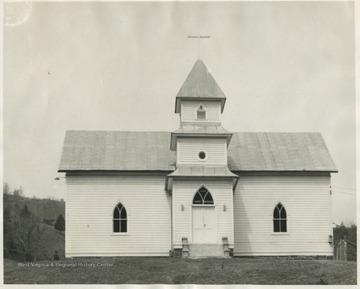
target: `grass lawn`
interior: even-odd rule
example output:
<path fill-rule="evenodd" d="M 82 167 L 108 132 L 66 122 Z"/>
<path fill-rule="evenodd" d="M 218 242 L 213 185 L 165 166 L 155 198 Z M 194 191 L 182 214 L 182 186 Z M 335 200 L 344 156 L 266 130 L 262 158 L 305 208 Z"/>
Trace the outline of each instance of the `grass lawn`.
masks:
<path fill-rule="evenodd" d="M 279 258 L 234 258 L 224 259 L 218 258 L 196 259 L 160 258 L 144 257 L 114 257 L 112 258 L 77 258 L 58 261 L 42 261 L 30 263 L 18 263 L 12 260 L 4 259 L 4 284 L 84 284 L 88 283 L 101 284 L 295 284 L 356 284 L 356 262 L 341 262 L 329 260 L 287 260 Z"/>

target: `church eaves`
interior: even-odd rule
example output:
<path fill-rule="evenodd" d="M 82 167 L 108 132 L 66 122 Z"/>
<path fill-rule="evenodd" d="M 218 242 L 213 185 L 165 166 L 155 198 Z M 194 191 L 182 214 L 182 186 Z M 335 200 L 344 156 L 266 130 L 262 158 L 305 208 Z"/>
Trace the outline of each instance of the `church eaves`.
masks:
<path fill-rule="evenodd" d="M 176 154 L 170 150 L 170 132 L 137 132 L 97 131 L 67 131 L 64 143 L 60 165 L 58 172 L 85 171 L 165 171 L 170 172 L 175 170 Z M 324 141 L 320 133 L 279 133 L 251 132 L 243 133 L 235 132 L 230 142 L 228 152 L 228 165 L 231 172 L 278 171 L 282 172 L 301 171 L 338 172 Z M 181 174 L 186 173 L 183 168 Z M 192 174 L 197 173 L 192 170 Z"/>
<path fill-rule="evenodd" d="M 201 100 L 216 100 L 216 99 L 221 101 L 221 110 L 223 111 L 224 106 L 226 98 L 220 87 L 218 85 L 213 77 L 210 73 L 201 59 L 198 59 L 196 62 L 179 91 L 176 98 L 175 113 L 179 113 L 181 100 L 189 99 L 194 100 L 198 99 Z"/>

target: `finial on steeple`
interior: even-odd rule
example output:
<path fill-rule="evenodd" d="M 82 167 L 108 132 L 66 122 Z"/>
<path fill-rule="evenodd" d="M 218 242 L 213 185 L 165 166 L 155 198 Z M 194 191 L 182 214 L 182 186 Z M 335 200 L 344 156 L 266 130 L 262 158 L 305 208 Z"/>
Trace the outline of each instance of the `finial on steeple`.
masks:
<path fill-rule="evenodd" d="M 206 35 L 200 35 L 200 34 L 195 36 L 193 35 L 189 35 L 188 38 L 193 38 L 198 39 L 198 57 L 200 60 L 200 39 L 203 38 L 209 38 L 212 36 Z"/>

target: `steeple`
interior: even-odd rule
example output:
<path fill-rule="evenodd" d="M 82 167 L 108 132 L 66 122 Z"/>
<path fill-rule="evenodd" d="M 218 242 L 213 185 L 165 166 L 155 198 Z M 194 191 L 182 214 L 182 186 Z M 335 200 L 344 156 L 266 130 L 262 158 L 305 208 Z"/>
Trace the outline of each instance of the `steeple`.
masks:
<path fill-rule="evenodd" d="M 206 179 L 211 179 L 212 181 L 230 179 L 234 187 L 239 176 L 232 173 L 228 168 L 227 149 L 233 134 L 223 128 L 220 121 L 220 116 L 223 110 L 226 98 L 224 94 L 202 61 L 198 59 L 189 74 L 176 97 L 175 113 L 180 113 L 180 127 L 171 134 L 170 149 L 176 152 L 176 156 L 175 171 L 167 176 L 166 183 L 166 189 L 172 192 L 173 180 L 182 181 L 192 179 L 202 182 Z"/>
<path fill-rule="evenodd" d="M 213 77 L 210 73 L 201 59 L 198 59 L 196 62 L 179 91 L 176 97 L 175 109 L 175 113 L 181 113 L 181 100 L 189 100 L 212 101 L 217 100 L 221 102 L 221 111 L 222 113 L 225 104 L 226 98 L 220 87 L 218 85 Z"/>
<path fill-rule="evenodd" d="M 206 67 L 201 59 L 198 59 L 186 79 L 176 97 L 175 112 L 180 114 L 180 128 L 175 131 L 171 134 L 171 138 L 170 149 L 175 151 L 179 138 L 190 138 L 198 141 L 206 139 L 211 143 L 215 139 L 223 139 L 227 145 L 229 144 L 232 134 L 224 129 L 221 125 L 220 116 L 223 110 L 226 98 L 224 94 Z"/>

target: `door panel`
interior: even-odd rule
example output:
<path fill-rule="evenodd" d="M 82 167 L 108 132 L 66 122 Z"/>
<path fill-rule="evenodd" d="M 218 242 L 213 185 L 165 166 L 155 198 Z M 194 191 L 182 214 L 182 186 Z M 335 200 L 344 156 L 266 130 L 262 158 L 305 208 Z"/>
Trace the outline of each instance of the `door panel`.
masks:
<path fill-rule="evenodd" d="M 204 243 L 215 243 L 216 241 L 216 222 L 215 207 L 204 207 Z"/>
<path fill-rule="evenodd" d="M 203 208 L 199 207 L 194 207 L 193 210 L 193 242 L 196 243 L 202 243 L 203 241 L 203 225 L 204 227 L 203 218 Z"/>
<path fill-rule="evenodd" d="M 193 243 L 199 243 L 203 244 L 212 243 L 216 243 L 216 216 L 215 207 L 193 207 L 193 216 L 192 214 L 193 220 Z"/>

